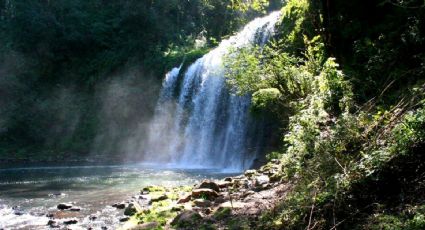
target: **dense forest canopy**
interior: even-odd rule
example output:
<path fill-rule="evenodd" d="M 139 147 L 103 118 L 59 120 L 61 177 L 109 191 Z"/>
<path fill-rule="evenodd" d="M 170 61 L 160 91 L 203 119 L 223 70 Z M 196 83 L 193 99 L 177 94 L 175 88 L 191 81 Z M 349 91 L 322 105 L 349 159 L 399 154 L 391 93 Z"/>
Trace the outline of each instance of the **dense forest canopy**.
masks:
<path fill-rule="evenodd" d="M 1 96 L 0 123 L 0 150 L 2 158 L 28 157 L 26 152 L 46 152 L 50 151 L 86 153 L 91 151 L 100 152 L 119 152 L 117 145 L 104 148 L 104 143 L 112 139 L 117 143 L 127 135 L 131 135 L 131 127 L 149 117 L 155 103 L 161 80 L 166 71 L 186 60 L 188 64 L 214 46 L 224 37 L 232 34 L 249 20 L 270 10 L 279 8 L 281 1 L 248 1 L 197 0 L 183 1 L 174 0 L 136 1 L 104 1 L 100 0 L 86 1 L 46 1 L 42 0 L 26 1 L 2 0 L 0 4 L 0 45 Z M 123 89 L 120 93 L 113 92 L 112 87 Z M 93 142 L 103 147 L 99 149 L 93 146 Z"/>

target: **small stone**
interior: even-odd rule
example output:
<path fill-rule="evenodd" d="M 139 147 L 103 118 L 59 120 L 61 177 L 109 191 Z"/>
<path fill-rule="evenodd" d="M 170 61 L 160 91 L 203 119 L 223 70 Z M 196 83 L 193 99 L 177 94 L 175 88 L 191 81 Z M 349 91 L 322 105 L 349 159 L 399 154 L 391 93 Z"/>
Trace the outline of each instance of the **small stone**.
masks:
<path fill-rule="evenodd" d="M 122 222 L 126 222 L 131 218 L 127 217 L 122 217 L 124 218 L 120 218 L 119 221 Z"/>
<path fill-rule="evenodd" d="M 57 207 L 58 209 L 63 210 L 70 209 L 72 206 L 72 204 L 66 203 L 60 203 L 62 204 L 58 204 Z"/>
<path fill-rule="evenodd" d="M 91 221 L 93 221 L 97 219 L 97 216 L 90 216 L 89 219 Z"/>
<path fill-rule="evenodd" d="M 175 206 L 173 207 L 172 207 L 171 211 L 176 212 L 182 211 L 184 208 L 184 206 Z"/>
<path fill-rule="evenodd" d="M 75 212 L 81 211 L 81 208 L 77 207 L 72 207 L 74 208 L 70 208 L 69 210 Z"/>
<path fill-rule="evenodd" d="M 79 222 L 75 219 L 69 219 L 71 220 L 67 220 L 63 222 L 65 225 L 69 225 L 76 224 Z"/>
<path fill-rule="evenodd" d="M 230 177 L 228 177 L 224 179 L 224 181 L 231 182 L 234 180 Z"/>
<path fill-rule="evenodd" d="M 208 180 L 204 180 L 197 188 L 202 189 L 211 189 L 217 192 L 220 192 L 220 188 L 218 184 L 212 181 Z"/>
<path fill-rule="evenodd" d="M 177 202 L 177 204 L 179 204 L 186 203 L 190 201 L 192 196 L 189 192 L 188 194 L 185 195 L 180 198 Z"/>
<path fill-rule="evenodd" d="M 54 216 L 54 214 L 53 213 L 50 213 L 46 214 L 46 217 L 51 218 L 55 217 Z"/>
<path fill-rule="evenodd" d="M 218 197 L 218 193 L 215 191 L 211 189 L 196 189 L 192 191 L 192 198 L 198 199 L 196 198 L 208 199 L 210 200 L 215 198 Z"/>

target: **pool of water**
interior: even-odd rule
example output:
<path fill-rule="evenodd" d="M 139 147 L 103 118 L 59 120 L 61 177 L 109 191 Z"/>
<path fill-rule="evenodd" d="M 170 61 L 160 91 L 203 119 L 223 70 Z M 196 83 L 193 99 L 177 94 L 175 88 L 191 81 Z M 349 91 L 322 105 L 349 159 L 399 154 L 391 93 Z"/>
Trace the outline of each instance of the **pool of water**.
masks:
<path fill-rule="evenodd" d="M 139 192 L 142 187 L 149 185 L 178 186 L 183 185 L 192 185 L 203 179 L 222 178 L 230 175 L 219 170 L 211 169 L 194 169 L 186 170 L 169 167 L 163 168 L 154 165 L 139 164 L 125 165 L 84 165 L 62 166 L 54 165 L 22 166 L 18 165 L 0 168 L 0 229 L 48 229 L 47 223 L 50 219 L 45 215 L 59 212 L 56 207 L 60 203 L 73 203 L 73 205 L 81 208 L 80 212 L 64 212 L 67 216 L 61 217 L 60 222 L 69 218 L 78 218 L 78 224 L 70 226 L 74 229 L 101 229 L 105 227 L 109 229 L 115 229 L 120 225 L 119 219 L 123 212 L 110 206 L 113 204 L 128 199 Z M 96 216 L 96 220 L 89 217 Z"/>

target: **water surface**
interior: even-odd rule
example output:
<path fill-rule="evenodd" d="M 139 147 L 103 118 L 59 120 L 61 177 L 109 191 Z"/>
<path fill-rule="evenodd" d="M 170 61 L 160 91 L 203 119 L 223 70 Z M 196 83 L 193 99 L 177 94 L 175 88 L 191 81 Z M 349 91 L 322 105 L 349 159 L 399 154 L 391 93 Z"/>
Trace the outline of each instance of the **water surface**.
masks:
<path fill-rule="evenodd" d="M 110 206 L 114 203 L 129 199 L 140 191 L 144 186 L 151 185 L 177 186 L 182 185 L 192 185 L 203 179 L 210 178 L 220 178 L 230 175 L 213 169 L 189 169 L 183 170 L 170 167 L 163 169 L 152 165 L 134 164 L 132 165 L 79 165 L 69 166 L 47 165 L 27 166 L 17 165 L 0 168 L 0 229 L 47 229 L 46 225 L 49 220 L 46 214 L 57 213 L 57 204 L 65 202 L 72 202 L 76 206 L 81 207 L 81 212 L 65 212 L 66 216 L 58 222 L 71 218 L 77 218 L 80 222 L 76 225 L 72 225 L 73 229 L 86 229 L 91 226 L 94 230 L 106 227 L 113 229 L 119 225 L 119 218 L 123 212 Z M 91 220 L 89 216 L 96 216 L 97 220 Z"/>

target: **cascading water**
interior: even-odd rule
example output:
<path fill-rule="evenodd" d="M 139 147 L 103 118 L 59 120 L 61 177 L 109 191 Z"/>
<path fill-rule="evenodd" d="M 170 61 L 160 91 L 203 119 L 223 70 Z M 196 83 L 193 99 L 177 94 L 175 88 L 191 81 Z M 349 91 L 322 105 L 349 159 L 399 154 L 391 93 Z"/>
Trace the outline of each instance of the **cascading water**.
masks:
<path fill-rule="evenodd" d="M 234 170 L 240 170 L 250 167 L 256 156 L 256 150 L 248 149 L 255 145 L 256 141 L 254 120 L 249 116 L 250 97 L 233 95 L 227 90 L 224 75 L 223 57 L 229 53 L 229 48 L 238 48 L 253 45 L 264 45 L 273 33 L 275 25 L 281 13 L 275 12 L 265 17 L 256 19 L 249 23 L 242 31 L 226 40 L 222 41 L 219 46 L 192 64 L 183 75 L 183 79 L 179 80 L 181 67 L 175 68 L 166 75 L 154 118 L 149 129 L 149 136 L 145 153 L 145 160 L 152 162 L 166 162 L 184 168 L 220 168 Z"/>

